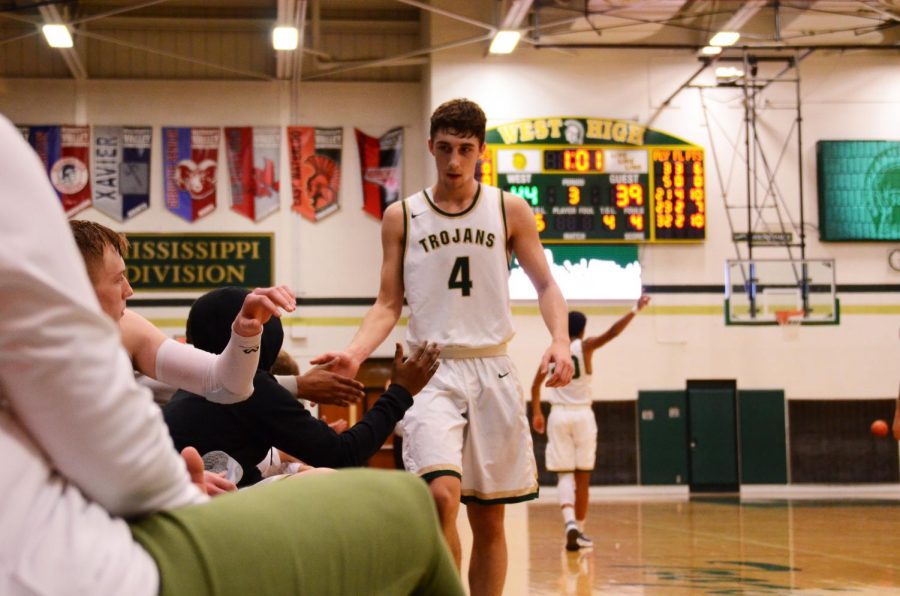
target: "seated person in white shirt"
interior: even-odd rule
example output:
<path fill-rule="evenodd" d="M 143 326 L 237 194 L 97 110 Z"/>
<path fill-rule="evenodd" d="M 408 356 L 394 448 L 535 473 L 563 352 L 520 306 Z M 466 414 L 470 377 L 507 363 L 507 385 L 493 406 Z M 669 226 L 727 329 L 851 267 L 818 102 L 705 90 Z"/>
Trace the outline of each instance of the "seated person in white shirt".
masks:
<path fill-rule="evenodd" d="M 465 594 L 441 535 L 431 499 L 422 482 L 407 474 L 367 470 L 344 471 L 270 485 L 209 501 L 203 493 L 202 465 L 193 451 L 189 478 L 184 460 L 176 454 L 159 410 L 146 390 L 137 386 L 115 324 L 102 312 L 68 230 L 60 204 L 36 155 L 8 121 L 0 116 L 0 144 L 5 148 L 0 168 L 0 365 L 0 483 L 4 487 L 0 523 L 0 594 L 40 596 L 122 594 L 133 596 L 213 596 L 356 593 L 461 595 Z"/>

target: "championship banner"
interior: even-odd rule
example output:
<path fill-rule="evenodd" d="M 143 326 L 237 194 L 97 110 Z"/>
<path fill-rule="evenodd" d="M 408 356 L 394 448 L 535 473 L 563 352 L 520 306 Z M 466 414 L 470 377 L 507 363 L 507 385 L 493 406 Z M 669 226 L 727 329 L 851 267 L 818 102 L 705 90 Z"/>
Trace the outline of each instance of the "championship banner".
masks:
<path fill-rule="evenodd" d="M 228 159 L 231 190 L 231 209 L 256 222 L 278 210 L 280 205 L 279 195 L 280 179 L 279 173 L 280 139 L 280 129 L 276 127 L 259 128 L 245 127 L 225 127 L 225 143 Z"/>
<path fill-rule="evenodd" d="M 387 206 L 400 199 L 402 172 L 402 151 L 403 139 L 402 128 L 398 127 L 390 130 L 379 138 L 371 137 L 359 130 L 355 129 L 360 158 L 363 192 L 363 210 L 381 220 Z"/>
<path fill-rule="evenodd" d="M 150 198 L 150 164 L 152 133 L 152 127 L 129 127 L 95 126 L 93 130 L 93 204 L 95 208 L 118 221 L 123 222 L 148 209 Z"/>
<path fill-rule="evenodd" d="M 71 217 L 91 205 L 91 190 L 89 176 L 90 132 L 88 126 L 28 126 L 19 128 L 38 155 L 48 174 L 51 184 L 57 193 L 67 216 Z"/>
<path fill-rule="evenodd" d="M 216 182 L 217 164 L 220 128 L 196 128 L 164 127 L 162 131 L 163 135 L 164 183 L 166 208 L 191 223 L 211 212 L 216 208 Z"/>
<path fill-rule="evenodd" d="M 339 209 L 340 166 L 343 132 L 342 128 L 288 127 L 288 138 L 291 169 L 292 200 L 292 209 L 307 219 L 316 222 Z"/>

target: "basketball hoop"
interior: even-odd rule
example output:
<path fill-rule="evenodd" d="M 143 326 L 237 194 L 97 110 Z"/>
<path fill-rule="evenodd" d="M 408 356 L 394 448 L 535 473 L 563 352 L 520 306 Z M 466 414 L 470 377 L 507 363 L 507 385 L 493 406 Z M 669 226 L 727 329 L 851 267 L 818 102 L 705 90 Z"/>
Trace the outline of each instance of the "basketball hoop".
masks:
<path fill-rule="evenodd" d="M 782 326 L 793 325 L 799 325 L 802 323 L 804 312 L 803 310 L 779 310 L 774 313 L 777 324 Z"/>

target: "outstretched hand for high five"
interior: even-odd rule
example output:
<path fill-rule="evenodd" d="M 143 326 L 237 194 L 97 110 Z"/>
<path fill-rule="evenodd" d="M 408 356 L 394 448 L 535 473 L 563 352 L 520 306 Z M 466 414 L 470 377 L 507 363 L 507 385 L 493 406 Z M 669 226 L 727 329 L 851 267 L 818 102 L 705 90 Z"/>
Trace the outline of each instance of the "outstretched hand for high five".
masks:
<path fill-rule="evenodd" d="M 257 288 L 247 295 L 242 307 L 233 324 L 233 329 L 239 336 L 250 337 L 261 333 L 264 324 L 269 321 L 272 316 L 280 317 L 283 312 L 293 312 L 296 308 L 296 298 L 292 290 L 287 285 L 265 288 Z"/>
<path fill-rule="evenodd" d="M 342 406 L 348 406 L 360 401 L 365 396 L 364 385 L 357 381 L 332 371 L 328 363 L 311 369 L 304 374 L 297 377 L 297 384 L 298 388 L 297 397 L 321 404 L 328 404 Z"/>
<path fill-rule="evenodd" d="M 439 366 L 438 358 L 440 350 L 436 343 L 427 343 L 419 347 L 408 358 L 404 358 L 402 345 L 397 342 L 391 376 L 391 382 L 402 386 L 412 395 L 416 395 L 428 382 L 434 374 Z"/>

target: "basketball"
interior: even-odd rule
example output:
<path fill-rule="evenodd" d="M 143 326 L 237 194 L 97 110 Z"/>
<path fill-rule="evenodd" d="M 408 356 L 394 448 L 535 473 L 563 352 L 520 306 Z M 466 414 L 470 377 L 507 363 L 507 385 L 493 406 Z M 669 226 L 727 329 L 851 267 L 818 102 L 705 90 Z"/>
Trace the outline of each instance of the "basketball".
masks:
<path fill-rule="evenodd" d="M 870 429 L 872 434 L 879 437 L 883 437 L 887 435 L 889 428 L 887 424 L 884 420 L 875 420 L 871 425 Z"/>

